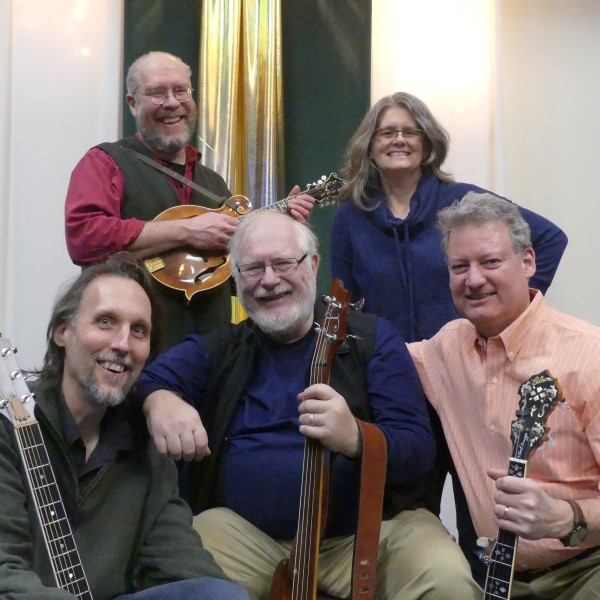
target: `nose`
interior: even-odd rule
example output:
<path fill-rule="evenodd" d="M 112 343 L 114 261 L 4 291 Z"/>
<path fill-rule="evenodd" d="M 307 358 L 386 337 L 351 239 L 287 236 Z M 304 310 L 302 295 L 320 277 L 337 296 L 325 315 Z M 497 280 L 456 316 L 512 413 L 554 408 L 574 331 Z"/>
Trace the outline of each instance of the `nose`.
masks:
<path fill-rule="evenodd" d="M 485 278 L 482 273 L 480 265 L 472 263 L 469 267 L 465 281 L 466 286 L 470 288 L 477 288 L 481 286 L 485 283 Z"/>
<path fill-rule="evenodd" d="M 265 287 L 274 287 L 280 281 L 280 277 L 273 269 L 270 265 L 265 265 L 264 272 L 261 279 L 261 284 Z"/>
<path fill-rule="evenodd" d="M 180 101 L 176 99 L 172 90 L 167 91 L 167 97 L 164 103 L 163 102 L 163 106 L 167 106 L 178 107 L 181 103 Z"/>
<path fill-rule="evenodd" d="M 111 341 L 111 345 L 112 349 L 124 353 L 128 353 L 130 349 L 130 330 L 128 326 L 124 325 L 114 330 L 115 331 Z"/>

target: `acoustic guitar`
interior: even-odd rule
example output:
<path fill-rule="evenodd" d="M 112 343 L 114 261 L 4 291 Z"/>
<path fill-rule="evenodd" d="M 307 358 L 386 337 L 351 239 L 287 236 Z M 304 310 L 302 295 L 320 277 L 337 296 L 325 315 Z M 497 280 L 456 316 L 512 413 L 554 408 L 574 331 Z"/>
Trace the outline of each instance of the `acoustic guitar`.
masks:
<path fill-rule="evenodd" d="M 278 566 L 273 577 L 270 594 L 271 600 L 315 600 L 319 597 L 317 593 L 317 582 L 319 550 L 327 519 L 327 511 L 329 480 L 329 464 L 325 457 L 324 448 L 319 441 L 306 437 L 304 452 L 300 504 L 297 532 L 289 560 L 282 561 Z M 345 338 L 347 316 L 350 305 L 350 293 L 343 288 L 339 279 L 334 279 L 328 296 L 325 297 L 327 308 L 322 322 L 317 328 L 316 348 L 311 365 L 310 384 L 329 383 L 332 359 Z"/>
<path fill-rule="evenodd" d="M 45 542 L 57 587 L 65 590 L 82 600 L 93 600 L 80 558 L 77 547 L 48 455 L 39 424 L 34 415 L 35 403 L 14 356 L 16 350 L 7 338 L 0 338 L 0 411 L 13 425 L 28 484 L 32 494 L 39 523 Z"/>
<path fill-rule="evenodd" d="M 520 401 L 515 420 L 511 424 L 512 453 L 509 461 L 507 474 L 516 477 L 525 477 L 528 460 L 533 453 L 548 437 L 549 428 L 545 425 L 547 419 L 558 403 L 563 400 L 562 389 L 555 378 L 546 370 L 525 381 L 519 388 Z M 484 594 L 484 600 L 508 600 L 511 596 L 511 592 L 517 548 L 518 535 L 500 528 L 489 558 L 485 559 L 488 565 Z"/>
<path fill-rule="evenodd" d="M 171 289 L 183 291 L 188 302 L 190 302 L 194 294 L 215 288 L 225 282 L 231 275 L 229 256 L 217 252 L 203 251 L 190 247 L 182 247 L 170 250 L 158 256 L 145 259 L 145 264 L 154 279 Z M 224 202 L 219 208 L 213 209 L 195 205 L 180 205 L 167 209 L 155 217 L 154 221 L 164 221 L 190 218 L 211 212 L 216 212 L 236 217 L 240 221 L 252 211 L 252 204 L 245 196 L 235 195 Z M 327 178 L 323 177 L 319 182 L 309 185 L 307 189 L 296 195 L 307 194 L 313 197 L 318 205 L 325 205 L 337 196 L 341 187 L 345 182 L 332 173 Z M 253 212 L 266 210 L 286 212 L 290 203 L 296 196 L 290 196 L 271 205 L 257 209 Z"/>

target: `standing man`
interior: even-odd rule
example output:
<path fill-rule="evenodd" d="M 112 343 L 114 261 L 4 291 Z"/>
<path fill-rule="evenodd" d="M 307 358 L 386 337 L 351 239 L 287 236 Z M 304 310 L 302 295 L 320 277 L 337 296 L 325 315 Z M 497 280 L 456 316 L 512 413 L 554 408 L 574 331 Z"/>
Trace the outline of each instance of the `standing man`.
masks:
<path fill-rule="evenodd" d="M 516 206 L 490 195 L 469 193 L 458 203 L 441 211 L 438 223 L 447 260 L 454 304 L 465 319 L 452 321 L 430 340 L 409 345 L 427 396 L 439 415 L 466 497 L 478 536 L 496 538 L 498 527 L 519 536 L 511 598 L 528 599 L 585 600 L 598 597 L 600 586 L 600 498 L 600 329 L 549 307 L 541 293 L 527 286 L 536 269 L 529 228 Z M 559 381 L 569 410 L 555 409 L 546 420 L 555 444 L 547 443 L 529 459 L 527 479 L 506 475 L 511 449 L 511 422 L 516 419 L 520 384 L 546 369 Z"/>
<path fill-rule="evenodd" d="M 127 93 L 126 98 L 137 127 L 135 136 L 112 143 L 103 143 L 88 151 L 73 171 L 66 199 L 66 232 L 67 248 L 74 263 L 84 266 L 99 261 L 109 254 L 123 250 L 131 251 L 143 258 L 155 257 L 166 251 L 185 246 L 201 251 L 226 253 L 227 245 L 238 224 L 237 218 L 217 212 L 210 212 L 191 218 L 157 222 L 153 220 L 158 214 L 173 206 L 191 204 L 214 208 L 199 192 L 141 160 L 136 152 L 167 167 L 224 199 L 231 196 L 224 180 L 212 170 L 200 164 L 200 152 L 190 144 L 196 125 L 196 105 L 193 98 L 190 68 L 177 57 L 163 52 L 149 52 L 132 63 L 126 77 Z M 218 325 L 230 322 L 231 309 L 230 305 L 231 287 L 228 282 L 215 289 L 196 293 L 188 306 L 184 293 L 156 284 L 165 315 L 164 330 L 166 348 L 180 341 L 190 332 L 204 333 Z M 292 202 L 291 214 L 302 220 L 307 219 L 312 208 L 312 197 L 300 196 Z M 291 194 L 300 191 L 296 186 Z"/>
<path fill-rule="evenodd" d="M 159 600 L 249 600 L 245 591 L 227 580 L 191 526 L 191 513 L 177 493 L 177 472 L 172 460 L 159 456 L 142 423 L 131 417 L 126 397 L 151 352 L 156 350 L 158 317 L 149 276 L 142 262 L 133 255 L 121 253 L 84 271 L 56 303 L 48 329 L 48 347 L 41 376 L 36 385 L 35 417 L 39 423 L 92 596 L 96 600 L 122 599 Z M 0 512 L 0 598 L 63 600 L 76 597 L 69 592 L 56 587 L 53 571 L 13 429 L 8 419 L 0 416 L 0 485 L 2 505 Z M 51 534 L 55 569 L 61 582 L 67 580 L 64 566 L 72 565 L 70 552 L 58 553 L 59 544 L 71 549 L 66 538 Z M 46 533 L 59 524 L 49 516 L 61 511 L 49 503 L 39 509 L 48 516 Z M 30 470 L 32 481 L 41 482 L 44 475 Z"/>
<path fill-rule="evenodd" d="M 402 337 L 387 320 L 350 311 L 347 338 L 333 358 L 330 385 L 310 383 L 311 364 L 315 350 L 314 322 L 322 317 L 323 307 L 315 302 L 319 259 L 315 237 L 308 227 L 285 215 L 268 212 L 251 215 L 235 232 L 230 247 L 233 270 L 242 303 L 250 316 L 248 322 L 219 329 L 204 337 L 192 336 L 157 359 L 142 375 L 138 388 L 144 398 L 149 427 L 159 451 L 189 460 L 203 457 L 191 479 L 191 498 L 196 515 L 194 525 L 226 574 L 246 588 L 255 599 L 266 600 L 277 563 L 289 556 L 298 521 L 305 435 L 319 441 L 330 451 L 338 454 L 332 464 L 329 517 L 319 561 L 319 589 L 338 598 L 349 598 L 358 491 L 361 441 L 355 417 L 375 423 L 386 437 L 388 452 L 383 519 L 378 556 L 377 597 L 386 600 L 465 600 L 481 596 L 460 549 L 435 515 L 424 508 L 424 483 L 433 463 L 435 449 L 422 391 Z"/>

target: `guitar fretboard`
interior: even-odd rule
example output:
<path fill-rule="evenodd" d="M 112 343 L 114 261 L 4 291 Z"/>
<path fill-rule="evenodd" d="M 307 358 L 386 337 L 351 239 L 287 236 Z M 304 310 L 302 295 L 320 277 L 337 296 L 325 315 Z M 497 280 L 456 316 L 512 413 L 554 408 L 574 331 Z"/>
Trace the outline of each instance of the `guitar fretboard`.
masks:
<path fill-rule="evenodd" d="M 492 550 L 486 578 L 484 600 L 508 600 L 510 595 L 518 538 L 514 533 L 499 529 L 497 540 Z M 525 476 L 527 461 L 510 457 L 507 474 L 521 478 Z"/>
<path fill-rule="evenodd" d="M 15 429 L 31 490 L 34 498 L 42 532 L 45 540 L 53 570 L 58 586 L 83 600 L 93 600 L 82 565 L 66 512 L 38 423 L 34 423 L 17 427 Z"/>

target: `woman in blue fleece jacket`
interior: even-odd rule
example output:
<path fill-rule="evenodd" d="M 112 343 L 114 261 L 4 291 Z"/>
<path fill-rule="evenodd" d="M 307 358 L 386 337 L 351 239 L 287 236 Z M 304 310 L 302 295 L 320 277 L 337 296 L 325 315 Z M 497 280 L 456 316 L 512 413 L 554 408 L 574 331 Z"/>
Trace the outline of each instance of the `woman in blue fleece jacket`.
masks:
<path fill-rule="evenodd" d="M 368 112 L 349 143 L 345 171 L 348 182 L 339 198 L 343 203 L 334 216 L 331 241 L 332 276 L 341 278 L 354 300 L 365 298 L 365 310 L 387 318 L 397 325 L 407 342 L 430 338 L 447 322 L 459 316 L 454 307 L 449 288 L 447 267 L 441 250 L 436 221 L 438 211 L 460 199 L 469 191 L 483 192 L 488 191 L 471 184 L 454 182 L 441 168 L 449 149 L 449 136 L 422 101 L 407 93 L 399 92 L 381 99 Z M 537 270 L 530 285 L 545 292 L 551 283 L 567 243 L 567 236 L 552 222 L 522 207 L 521 212 L 531 227 Z"/>
<path fill-rule="evenodd" d="M 441 168 L 448 153 L 449 136 L 422 101 L 407 93 L 399 92 L 381 99 L 369 110 L 349 143 L 344 171 L 348 181 L 340 193 L 341 204 L 334 217 L 331 240 L 331 257 L 332 275 L 341 279 L 354 300 L 365 298 L 364 310 L 386 317 L 398 327 L 407 342 L 430 338 L 446 323 L 460 316 L 454 307 L 449 287 L 448 272 L 436 226 L 437 212 L 461 198 L 469 191 L 483 192 L 488 191 L 471 184 L 454 182 Z M 474 577 L 481 585 L 485 577 L 485 568 L 478 558 L 474 531 L 462 489 L 453 467 L 438 417 L 431 410 L 432 424 L 437 438 L 438 454 L 435 471 L 432 475 L 431 510 L 439 514 L 443 487 L 448 469 L 452 474 L 460 544 L 472 567 Z M 531 211 L 521 208 L 522 215 L 530 225 L 537 269 L 529 285 L 545 292 L 550 285 L 567 244 L 567 237 L 556 225 Z"/>

